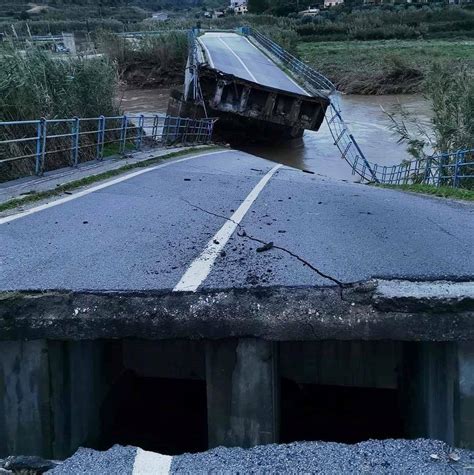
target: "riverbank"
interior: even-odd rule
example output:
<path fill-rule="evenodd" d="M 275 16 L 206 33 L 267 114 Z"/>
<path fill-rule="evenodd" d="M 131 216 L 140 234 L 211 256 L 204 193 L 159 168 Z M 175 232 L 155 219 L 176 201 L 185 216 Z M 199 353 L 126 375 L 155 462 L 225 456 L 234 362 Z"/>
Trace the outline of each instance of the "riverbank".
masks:
<path fill-rule="evenodd" d="M 338 87 L 342 91 L 349 94 L 403 94 L 423 92 L 423 81 L 434 62 L 447 63 L 462 61 L 468 64 L 474 72 L 474 40 L 378 40 L 373 41 L 343 41 L 299 43 L 298 50 L 300 57 L 332 80 Z"/>

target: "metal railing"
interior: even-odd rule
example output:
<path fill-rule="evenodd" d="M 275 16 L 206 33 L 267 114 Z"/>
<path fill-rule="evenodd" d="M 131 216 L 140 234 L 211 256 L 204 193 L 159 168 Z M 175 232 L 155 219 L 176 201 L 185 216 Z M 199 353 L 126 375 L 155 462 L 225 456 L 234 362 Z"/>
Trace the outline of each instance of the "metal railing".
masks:
<path fill-rule="evenodd" d="M 377 178 L 377 181 L 384 184 L 398 185 L 409 184 L 427 184 L 437 186 L 447 186 L 455 188 L 461 187 L 468 188 L 474 188 L 474 149 L 460 150 L 455 152 L 436 154 L 415 160 L 408 160 L 396 165 L 390 166 L 371 164 L 373 171 Z M 357 173 L 362 176 L 364 175 L 364 170 L 359 169 Z M 365 179 L 371 179 L 367 175 Z"/>
<path fill-rule="evenodd" d="M 257 30 L 246 27 L 241 29 L 242 33 L 252 38 L 271 54 L 301 80 L 305 83 L 306 87 L 310 86 L 314 94 L 326 96 L 336 90 L 335 85 L 326 77 L 313 69 Z"/>
<path fill-rule="evenodd" d="M 205 144 L 211 141 L 215 119 L 194 119 L 157 115 L 142 115 L 136 116 L 125 115 L 109 117 L 58 119 L 44 119 L 25 121 L 0 122 L 0 181 L 33 174 L 41 175 L 45 171 L 68 166 L 77 166 L 84 161 L 101 160 L 107 156 L 118 154 L 122 155 L 129 151 L 139 150 L 144 146 L 159 146 Z"/>

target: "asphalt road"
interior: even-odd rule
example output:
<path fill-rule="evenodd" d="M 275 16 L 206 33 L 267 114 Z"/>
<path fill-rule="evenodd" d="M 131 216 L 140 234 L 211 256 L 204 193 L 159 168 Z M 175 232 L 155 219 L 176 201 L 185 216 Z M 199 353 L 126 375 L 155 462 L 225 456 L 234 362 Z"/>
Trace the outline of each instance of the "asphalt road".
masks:
<path fill-rule="evenodd" d="M 304 95 L 308 95 L 308 93 L 289 77 L 264 54 L 244 37 L 235 33 L 211 32 L 213 33 L 206 33 L 199 37 L 199 41 L 205 51 L 207 60 L 212 68 L 237 77 L 243 79 L 266 86 L 286 91 Z"/>
<path fill-rule="evenodd" d="M 226 151 L 209 153 L 141 171 L 136 175 L 65 197 L 59 202 L 28 210 L 29 214 L 0 218 L 1 245 L 0 250 L 0 290 L 149 290 L 192 290 L 208 288 L 335 285 L 330 281 L 305 265 L 304 260 L 324 273 L 343 282 L 363 281 L 374 277 L 416 279 L 422 280 L 472 278 L 474 274 L 472 239 L 474 232 L 474 205 L 338 181 L 284 167 L 277 168 L 274 163 L 241 152 Z M 250 238 L 256 238 L 282 248 L 256 252 L 263 245 Z"/>

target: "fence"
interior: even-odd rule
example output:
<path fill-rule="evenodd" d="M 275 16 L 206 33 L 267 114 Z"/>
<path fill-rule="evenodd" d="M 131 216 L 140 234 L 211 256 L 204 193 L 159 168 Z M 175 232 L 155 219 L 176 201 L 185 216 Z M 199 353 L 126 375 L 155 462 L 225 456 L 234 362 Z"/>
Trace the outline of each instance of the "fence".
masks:
<path fill-rule="evenodd" d="M 365 179 L 370 180 L 375 176 L 378 182 L 385 184 L 399 185 L 406 184 L 426 184 L 433 185 L 437 187 L 442 186 L 470 188 L 474 188 L 474 149 L 462 150 L 451 153 L 443 153 L 425 157 L 418 160 L 405 161 L 399 164 L 391 166 L 382 166 L 375 164 L 371 164 L 372 172 L 369 176 L 367 169 L 364 169 L 363 165 L 356 163 L 354 164 L 357 169 L 353 168 L 353 174 L 357 173 Z"/>
<path fill-rule="evenodd" d="M 314 93 L 319 95 L 324 92 L 329 93 L 336 91 L 335 85 L 327 78 L 310 67 L 287 51 L 276 43 L 254 29 L 246 27 L 242 29 L 242 33 L 252 38 L 271 54 L 280 62 L 299 78 L 305 82 L 306 86 L 310 86 Z"/>
<path fill-rule="evenodd" d="M 84 161 L 101 160 L 107 156 L 126 153 L 127 151 L 140 150 L 143 145 L 154 146 L 205 144 L 211 141 L 215 119 L 190 119 L 160 115 L 144 116 L 125 116 L 86 118 L 58 119 L 44 119 L 28 121 L 0 122 L 0 180 L 3 181 L 33 174 L 40 175 L 46 171 L 66 166 L 77 166 Z"/>

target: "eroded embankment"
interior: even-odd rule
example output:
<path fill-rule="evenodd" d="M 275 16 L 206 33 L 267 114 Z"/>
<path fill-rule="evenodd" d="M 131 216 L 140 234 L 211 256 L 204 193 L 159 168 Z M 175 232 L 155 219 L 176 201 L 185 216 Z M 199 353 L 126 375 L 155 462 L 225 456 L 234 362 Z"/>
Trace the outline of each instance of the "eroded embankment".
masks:
<path fill-rule="evenodd" d="M 193 339 L 210 339 L 251 336 L 277 341 L 330 340 L 378 340 L 382 339 L 428 341 L 474 340 L 474 282 L 421 282 L 372 280 L 368 282 L 347 286 L 291 288 L 286 287 L 270 288 L 235 289 L 189 293 L 165 291 L 150 292 L 64 291 L 38 292 L 3 292 L 0 296 L 0 339 L 73 339 L 123 338 L 166 339 L 180 338 Z"/>

